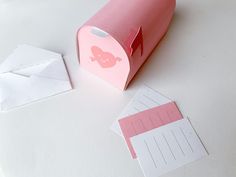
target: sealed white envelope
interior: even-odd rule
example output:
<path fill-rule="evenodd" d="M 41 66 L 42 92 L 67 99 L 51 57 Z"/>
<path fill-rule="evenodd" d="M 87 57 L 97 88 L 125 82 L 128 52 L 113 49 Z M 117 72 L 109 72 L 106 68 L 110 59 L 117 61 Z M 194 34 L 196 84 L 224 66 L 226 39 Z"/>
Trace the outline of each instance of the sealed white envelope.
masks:
<path fill-rule="evenodd" d="M 4 111 L 39 100 L 43 98 L 55 95 L 72 89 L 70 81 L 65 65 L 64 61 L 61 54 L 56 53 L 27 45 L 21 45 L 14 50 L 14 51 L 0 66 L 0 111 Z"/>

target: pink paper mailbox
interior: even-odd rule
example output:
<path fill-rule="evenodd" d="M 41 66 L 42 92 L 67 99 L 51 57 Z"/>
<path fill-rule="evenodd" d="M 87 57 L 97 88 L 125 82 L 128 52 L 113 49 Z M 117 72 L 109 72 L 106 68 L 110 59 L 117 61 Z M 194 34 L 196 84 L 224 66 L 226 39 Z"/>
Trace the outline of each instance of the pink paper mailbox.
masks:
<path fill-rule="evenodd" d="M 122 90 L 126 89 L 128 85 L 138 70 L 148 57 L 152 51 L 162 38 L 167 30 L 173 15 L 176 3 L 175 0 L 110 0 L 104 7 L 81 27 L 78 32 L 77 39 L 80 62 L 82 67 L 107 81 Z"/>

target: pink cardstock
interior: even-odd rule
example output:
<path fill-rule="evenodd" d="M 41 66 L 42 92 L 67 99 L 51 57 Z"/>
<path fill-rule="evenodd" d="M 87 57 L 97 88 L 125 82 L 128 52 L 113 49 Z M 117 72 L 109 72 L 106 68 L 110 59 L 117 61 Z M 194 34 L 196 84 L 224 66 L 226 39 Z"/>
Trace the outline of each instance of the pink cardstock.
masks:
<path fill-rule="evenodd" d="M 127 117 L 119 120 L 119 123 L 124 137 L 130 151 L 133 158 L 136 158 L 136 154 L 134 149 L 131 143 L 130 138 L 134 136 L 138 135 L 151 130 L 167 124 L 181 119 L 183 118 L 175 102 L 171 102 L 166 104 L 152 108 L 153 109 L 146 110 L 136 114 Z"/>
<path fill-rule="evenodd" d="M 111 0 L 101 9 L 78 30 L 77 36 L 78 54 L 81 67 L 82 67 L 110 83 L 116 87 L 122 90 L 126 89 L 129 83 L 142 65 L 165 34 L 171 21 L 175 9 L 176 1 L 174 0 Z"/>

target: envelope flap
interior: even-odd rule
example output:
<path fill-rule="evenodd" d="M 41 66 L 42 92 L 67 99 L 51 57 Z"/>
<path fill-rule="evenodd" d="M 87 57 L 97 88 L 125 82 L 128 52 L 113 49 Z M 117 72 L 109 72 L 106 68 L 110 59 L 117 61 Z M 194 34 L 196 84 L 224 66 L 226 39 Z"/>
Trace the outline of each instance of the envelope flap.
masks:
<path fill-rule="evenodd" d="M 12 73 L 8 73 L 6 74 L 0 75 L 0 86 L 1 84 L 0 91 L 0 111 L 4 110 L 5 109 L 5 105 L 9 104 L 9 97 L 10 97 L 14 98 L 16 102 L 19 101 L 15 98 L 17 98 L 17 95 L 22 96 L 26 94 L 24 93 L 29 93 L 30 91 L 31 90 L 27 89 L 29 85 L 28 85 L 27 81 L 30 80 L 26 77 L 23 77 L 19 75 L 16 75 Z"/>
<path fill-rule="evenodd" d="M 17 74 L 11 73 L 5 73 L 7 74 L 0 75 L 0 111 L 6 111 L 19 106 L 23 105 L 51 96 L 70 90 L 71 90 L 71 85 L 69 81 L 59 80 L 42 77 L 40 77 L 34 76 L 30 78 L 26 77 L 23 77 Z"/>
<path fill-rule="evenodd" d="M 27 45 L 19 45 L 14 51 L 0 66 L 0 73 L 4 73 L 26 68 L 48 63 L 52 62 L 54 60 L 61 59 L 61 55 L 56 53 L 52 52 L 42 49 L 35 47 L 34 47 Z"/>
<path fill-rule="evenodd" d="M 61 58 L 60 60 L 56 60 L 51 63 L 45 67 L 45 69 L 40 72 L 36 74 L 35 75 L 39 77 L 43 77 L 45 78 L 58 80 L 65 81 L 69 81 L 69 77 L 65 66 L 64 60 Z"/>

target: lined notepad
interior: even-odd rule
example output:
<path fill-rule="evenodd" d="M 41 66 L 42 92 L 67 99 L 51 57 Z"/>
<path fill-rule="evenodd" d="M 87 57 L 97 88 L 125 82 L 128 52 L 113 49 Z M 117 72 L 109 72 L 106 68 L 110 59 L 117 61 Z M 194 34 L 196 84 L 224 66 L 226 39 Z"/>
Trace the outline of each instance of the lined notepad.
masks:
<path fill-rule="evenodd" d="M 130 141 L 130 138 L 137 135 L 170 123 L 177 120 L 182 119 L 182 116 L 175 103 L 171 102 L 166 104 L 152 108 L 153 109 L 146 110 L 136 114 L 127 117 L 119 120 L 119 122 L 122 132 L 127 144 L 133 158 L 136 158 L 135 150 L 133 148 Z"/>
<path fill-rule="evenodd" d="M 142 86 L 121 113 L 117 120 L 113 124 L 111 128 L 114 132 L 123 137 L 133 158 L 137 159 L 146 177 L 157 177 L 168 172 L 208 155 L 203 145 L 188 119 L 184 118 L 178 108 L 175 102 L 172 101 L 158 92 L 146 86 Z"/>
<path fill-rule="evenodd" d="M 128 104 L 123 110 L 120 115 L 119 115 L 117 120 L 115 120 L 111 127 L 112 131 L 113 131 L 119 135 L 122 136 L 122 132 L 119 125 L 118 120 L 123 118 L 140 112 L 146 110 L 171 102 L 172 102 L 170 99 L 164 96 L 158 92 L 146 86 L 142 86 Z"/>
<path fill-rule="evenodd" d="M 144 133 L 138 135 L 131 138 L 131 142 L 134 148 L 138 158 L 141 167 L 146 177 L 156 177 L 182 166 L 186 164 L 199 159 L 207 155 L 207 153 L 204 147 L 190 123 L 187 119 L 182 119 L 177 121 L 176 121 Z"/>

